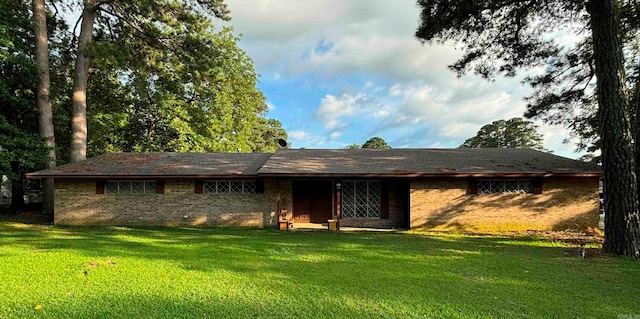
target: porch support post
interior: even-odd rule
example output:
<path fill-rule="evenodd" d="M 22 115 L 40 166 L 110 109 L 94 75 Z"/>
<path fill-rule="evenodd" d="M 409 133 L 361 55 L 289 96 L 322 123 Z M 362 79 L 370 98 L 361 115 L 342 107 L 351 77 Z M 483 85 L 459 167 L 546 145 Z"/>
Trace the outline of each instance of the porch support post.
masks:
<path fill-rule="evenodd" d="M 276 178 L 276 216 L 277 220 L 276 223 L 279 223 L 282 217 L 281 216 L 281 199 L 280 186 L 280 182 L 279 178 Z"/>
<path fill-rule="evenodd" d="M 341 215 L 341 184 L 337 182 L 336 187 L 336 198 L 335 209 L 337 222 L 336 225 L 336 229 L 338 230 L 340 229 Z"/>

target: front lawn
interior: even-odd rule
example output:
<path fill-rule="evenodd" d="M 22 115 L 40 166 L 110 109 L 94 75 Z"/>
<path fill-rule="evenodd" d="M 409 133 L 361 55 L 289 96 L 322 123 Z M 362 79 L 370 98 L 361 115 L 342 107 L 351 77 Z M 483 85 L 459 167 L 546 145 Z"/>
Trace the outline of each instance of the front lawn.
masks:
<path fill-rule="evenodd" d="M 381 233 L 276 232 L 272 230 L 198 229 L 69 228 L 31 225 L 0 221 L 0 317 L 103 318 L 125 317 L 138 318 L 185 317 L 208 318 L 380 318 L 442 317 L 455 318 L 615 318 L 621 315 L 640 315 L 640 262 L 616 257 L 578 259 L 573 247 L 543 239 L 426 234 Z"/>

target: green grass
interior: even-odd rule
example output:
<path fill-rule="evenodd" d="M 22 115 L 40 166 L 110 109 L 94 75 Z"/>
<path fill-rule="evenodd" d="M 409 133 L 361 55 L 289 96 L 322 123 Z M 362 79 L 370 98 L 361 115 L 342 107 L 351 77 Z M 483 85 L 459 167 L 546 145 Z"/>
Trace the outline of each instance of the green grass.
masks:
<path fill-rule="evenodd" d="M 0 222 L 0 318 L 113 318 L 123 317 L 146 318 L 176 317 L 211 318 L 399 318 L 436 317 L 461 318 L 615 318 L 619 315 L 640 315 L 640 263 L 631 259 L 614 257 L 578 259 L 573 248 L 543 239 L 528 238 L 480 237 L 457 235 L 396 233 L 277 232 L 272 230 L 199 229 L 70 228 L 28 225 L 8 221 Z"/>

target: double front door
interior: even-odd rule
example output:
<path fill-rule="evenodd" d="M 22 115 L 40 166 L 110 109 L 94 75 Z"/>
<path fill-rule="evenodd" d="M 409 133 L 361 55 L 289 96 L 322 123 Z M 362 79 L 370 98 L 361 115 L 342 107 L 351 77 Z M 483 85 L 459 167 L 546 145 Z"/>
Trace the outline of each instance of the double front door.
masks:
<path fill-rule="evenodd" d="M 307 181 L 293 181 L 293 213 L 296 222 L 309 223 L 323 223 L 332 218 L 332 182 L 329 180 L 309 180 Z"/>

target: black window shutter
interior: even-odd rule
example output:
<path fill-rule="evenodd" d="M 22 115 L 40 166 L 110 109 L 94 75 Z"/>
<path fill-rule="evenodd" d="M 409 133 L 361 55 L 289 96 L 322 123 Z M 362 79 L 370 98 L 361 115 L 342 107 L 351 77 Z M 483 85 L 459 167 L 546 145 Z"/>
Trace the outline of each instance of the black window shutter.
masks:
<path fill-rule="evenodd" d="M 389 219 L 389 182 L 387 181 L 381 181 L 381 219 Z"/>
<path fill-rule="evenodd" d="M 105 186 L 106 182 L 102 180 L 98 180 L 100 181 L 96 181 L 96 194 L 105 194 Z"/>
<path fill-rule="evenodd" d="M 256 193 L 264 193 L 264 181 L 262 180 L 256 180 Z"/>
<path fill-rule="evenodd" d="M 157 180 L 156 183 L 156 193 L 159 194 L 164 194 L 164 190 L 165 182 L 164 180 Z"/>
<path fill-rule="evenodd" d="M 537 178 L 532 180 L 532 186 L 534 195 L 535 194 L 542 194 L 542 180 L 541 178 Z"/>
<path fill-rule="evenodd" d="M 201 180 L 196 180 L 195 183 L 195 193 L 198 194 L 202 194 L 203 192 L 203 181 Z"/>
<path fill-rule="evenodd" d="M 469 179 L 468 181 L 468 185 L 467 194 L 477 194 L 478 192 L 478 183 L 477 179 Z"/>

